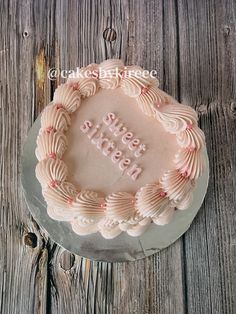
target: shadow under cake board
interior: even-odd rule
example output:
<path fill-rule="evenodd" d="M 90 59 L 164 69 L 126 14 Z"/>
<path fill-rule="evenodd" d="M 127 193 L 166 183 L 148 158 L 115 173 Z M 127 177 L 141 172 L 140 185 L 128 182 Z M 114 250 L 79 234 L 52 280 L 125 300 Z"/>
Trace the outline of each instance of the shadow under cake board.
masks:
<path fill-rule="evenodd" d="M 190 208 L 183 211 L 177 210 L 174 215 L 170 223 L 164 226 L 158 226 L 153 223 L 149 227 L 147 231 L 139 237 L 131 237 L 126 232 L 113 239 L 105 239 L 98 233 L 86 236 L 79 236 L 73 232 L 69 223 L 65 222 L 60 222 L 52 219 L 48 216 L 46 208 L 46 203 L 42 195 L 41 186 L 35 175 L 35 168 L 38 161 L 35 155 L 36 141 L 40 126 L 40 117 L 38 117 L 31 129 L 25 144 L 22 160 L 22 171 L 21 178 L 26 202 L 33 217 L 36 221 L 49 235 L 54 241 L 64 248 L 75 254 L 97 261 L 115 262 L 134 261 L 149 256 L 170 245 L 178 239 L 182 234 L 186 232 L 201 206 L 207 190 L 209 175 L 209 163 L 207 153 L 205 150 L 206 169 L 203 175 L 198 179 L 195 187 L 193 201 Z"/>

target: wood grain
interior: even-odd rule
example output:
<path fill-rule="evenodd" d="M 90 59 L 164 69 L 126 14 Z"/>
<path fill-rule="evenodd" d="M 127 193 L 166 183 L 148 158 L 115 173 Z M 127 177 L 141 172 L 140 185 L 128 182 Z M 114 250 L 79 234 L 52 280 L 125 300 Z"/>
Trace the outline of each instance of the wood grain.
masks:
<path fill-rule="evenodd" d="M 179 313 L 236 313 L 236 278 L 235 274 L 236 250 L 235 170 L 236 160 L 235 146 L 236 142 L 236 73 L 235 69 L 236 51 L 236 3 L 232 0 L 179 0 L 156 1 L 138 0 L 82 1 L 70 0 L 28 0 L 21 2 L 14 0 L 2 0 L 0 6 L 0 94 L 1 179 L 0 188 L 0 313 L 139 313 Z M 111 57 L 121 58 L 127 63 L 140 65 L 150 70 L 156 69 L 163 89 L 181 101 L 192 106 L 199 112 L 200 124 L 206 135 L 211 174 L 208 192 L 201 210 L 186 234 L 170 247 L 155 255 L 137 262 L 112 264 L 93 262 L 74 255 L 60 248 L 47 237 L 30 215 L 23 199 L 20 182 L 21 156 L 28 130 L 37 116 L 51 99 L 54 89 L 62 79 L 58 77 L 53 81 L 48 80 L 47 73 L 50 68 L 72 69 L 93 62 L 98 62 Z M 108 26 L 116 31 L 116 41 L 104 41 L 103 32 Z"/>

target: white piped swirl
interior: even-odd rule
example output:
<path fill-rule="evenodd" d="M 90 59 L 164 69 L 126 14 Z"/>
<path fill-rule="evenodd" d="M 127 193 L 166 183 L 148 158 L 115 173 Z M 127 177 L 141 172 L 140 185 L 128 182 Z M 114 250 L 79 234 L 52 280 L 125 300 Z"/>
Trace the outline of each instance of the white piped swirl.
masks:
<path fill-rule="evenodd" d="M 77 234 L 83 236 L 84 236 L 98 232 L 98 226 L 97 222 L 90 222 L 90 221 L 79 218 L 77 218 L 73 220 L 72 219 L 71 224 L 72 230 Z"/>
<path fill-rule="evenodd" d="M 98 224 L 98 229 L 101 235 L 106 239 L 112 239 L 116 237 L 120 234 L 121 234 L 122 230 L 119 228 L 119 224 L 113 220 L 106 217 L 107 218 L 103 218 Z"/>
<path fill-rule="evenodd" d="M 175 207 L 168 207 L 158 216 L 153 218 L 153 222 L 158 225 L 164 225 L 168 224 L 171 220 L 175 212 Z"/>
<path fill-rule="evenodd" d="M 162 188 L 158 183 L 151 183 L 147 184 L 139 190 L 136 194 L 136 200 L 137 198 L 136 206 L 139 213 L 144 217 L 150 217 L 152 218 L 157 216 L 161 213 L 169 206 L 170 202 L 170 200 L 166 197 L 165 193 Z"/>

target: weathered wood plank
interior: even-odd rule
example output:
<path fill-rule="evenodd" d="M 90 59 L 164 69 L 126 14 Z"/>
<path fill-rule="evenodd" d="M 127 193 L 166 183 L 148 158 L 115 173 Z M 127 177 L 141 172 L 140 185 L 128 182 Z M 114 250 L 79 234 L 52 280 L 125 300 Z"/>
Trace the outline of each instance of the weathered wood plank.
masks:
<path fill-rule="evenodd" d="M 208 152 L 210 160 L 210 179 L 208 191 L 203 206 L 189 231 L 184 235 L 185 253 L 185 263 L 187 295 L 188 308 L 191 313 L 204 313 L 208 312 L 221 313 L 234 313 L 233 300 L 233 291 L 235 288 L 235 282 L 232 277 L 235 259 L 231 254 L 231 248 L 232 244 L 231 231 L 234 227 L 232 218 L 235 211 L 235 202 L 232 202 L 232 195 L 233 191 L 230 187 L 234 186 L 232 180 L 235 175 L 235 161 L 228 148 L 231 142 L 235 141 L 235 121 L 233 126 L 229 104 L 210 104 L 207 108 L 201 115 L 201 124 L 209 141 L 208 144 Z"/>
<path fill-rule="evenodd" d="M 232 149 L 236 142 L 236 127 L 234 110 L 235 96 L 235 57 L 236 47 L 235 24 L 235 14 L 236 10 L 235 1 L 179 1 L 178 6 L 178 15 L 180 63 L 180 97 L 182 101 L 195 107 L 200 113 L 200 124 L 205 132 L 210 163 L 210 178 L 208 192 L 201 210 L 190 229 L 183 238 L 184 244 L 184 268 L 186 276 L 186 299 L 188 311 L 192 313 L 234 313 L 236 309 L 233 303 L 235 286 L 235 281 L 232 277 L 235 258 L 232 254 L 231 246 L 235 243 L 235 215 L 236 211 L 234 191 L 236 186 L 235 181 L 236 154 Z"/>
<path fill-rule="evenodd" d="M 1 92 L 0 113 L 0 135 L 1 139 L 0 150 L 1 187 L 0 192 L 0 313 L 31 313 L 36 312 L 45 313 L 47 301 L 46 295 L 47 289 L 47 268 L 48 258 L 44 240 L 37 226 L 32 220 L 26 209 L 26 205 L 23 199 L 20 182 L 20 164 L 24 141 L 32 122 L 34 92 L 32 88 L 34 80 L 34 74 L 32 70 L 32 58 L 34 50 L 34 42 L 31 38 L 32 23 L 31 16 L 32 2 L 28 1 L 23 4 L 13 1 L 1 1 L 0 56 L 0 88 Z"/>
<path fill-rule="evenodd" d="M 181 0 L 178 5 L 179 51 L 180 74 L 181 94 L 182 101 L 195 105 L 214 103 L 219 102 L 228 103 L 236 99 L 235 82 L 236 77 L 235 68 L 235 60 L 236 42 L 235 38 L 236 16 L 235 1 L 231 0 L 207 1 L 193 1 Z"/>

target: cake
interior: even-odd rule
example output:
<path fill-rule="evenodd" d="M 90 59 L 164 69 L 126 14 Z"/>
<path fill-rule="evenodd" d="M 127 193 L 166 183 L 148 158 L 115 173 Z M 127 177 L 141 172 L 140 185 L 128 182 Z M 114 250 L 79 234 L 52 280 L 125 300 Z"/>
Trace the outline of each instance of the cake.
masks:
<path fill-rule="evenodd" d="M 151 224 L 162 226 L 167 224 L 174 218 L 176 210 L 187 210 L 191 205 L 196 181 L 203 174 L 205 167 L 205 139 L 204 134 L 197 124 L 197 113 L 190 107 L 180 103 L 159 88 L 158 79 L 138 66 L 125 66 L 121 60 L 111 59 L 98 64 L 91 64 L 71 74 L 66 83 L 59 85 L 55 91 L 53 100 L 43 111 L 41 117 L 41 126 L 37 137 L 36 156 L 38 160 L 35 172 L 42 189 L 42 194 L 46 202 L 48 215 L 55 220 L 67 222 L 75 233 L 84 236 L 99 232 L 105 239 L 112 239 L 124 232 L 131 236 L 139 236 L 147 230 Z"/>

